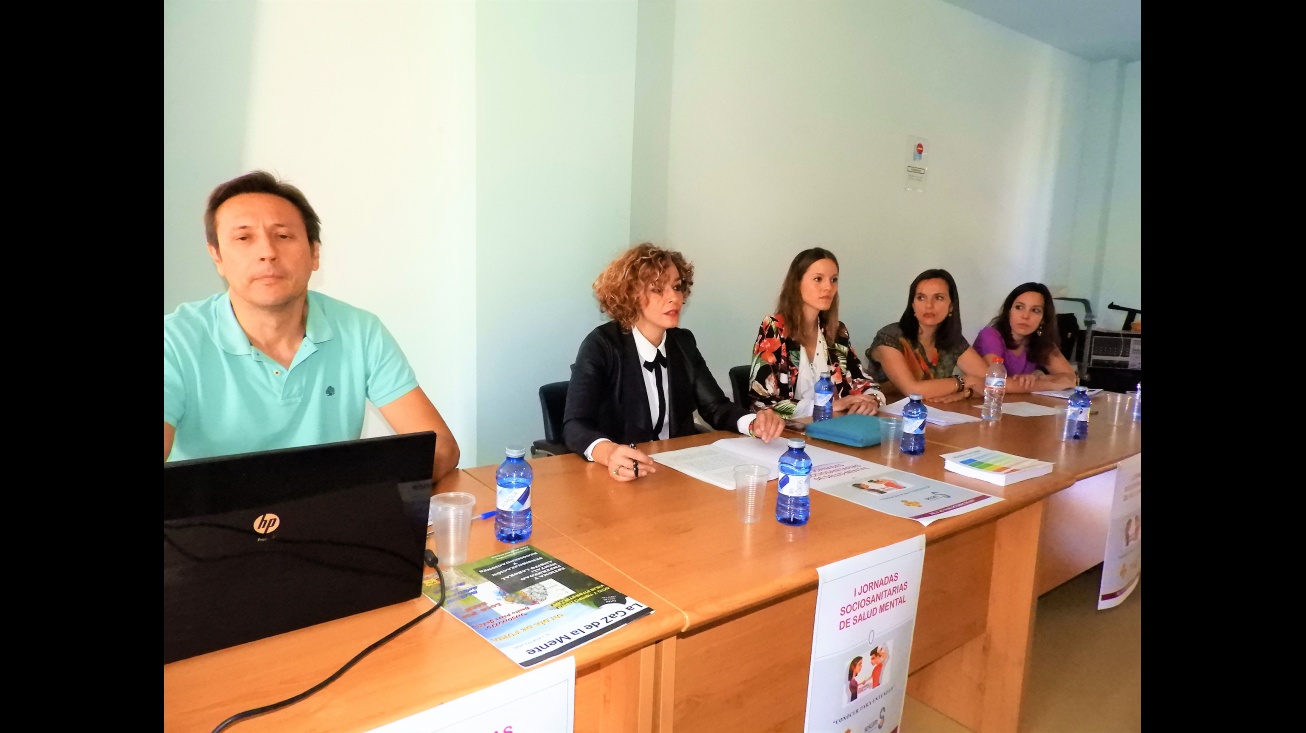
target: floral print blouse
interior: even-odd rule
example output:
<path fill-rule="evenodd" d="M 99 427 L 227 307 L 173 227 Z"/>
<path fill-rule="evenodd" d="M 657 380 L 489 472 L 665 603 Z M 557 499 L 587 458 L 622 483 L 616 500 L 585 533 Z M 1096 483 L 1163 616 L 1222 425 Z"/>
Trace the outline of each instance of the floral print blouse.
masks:
<path fill-rule="evenodd" d="M 770 408 L 786 419 L 792 417 L 799 401 L 794 398 L 793 391 L 798 382 L 801 359 L 801 346 L 796 340 L 789 338 L 782 314 L 774 314 L 762 320 L 754 347 L 750 371 L 749 397 L 756 409 Z M 825 353 L 836 398 L 857 394 L 872 393 L 883 406 L 887 401 L 877 383 L 863 372 L 859 359 L 851 346 L 849 331 L 841 321 L 836 331 L 835 344 L 826 346 Z"/>

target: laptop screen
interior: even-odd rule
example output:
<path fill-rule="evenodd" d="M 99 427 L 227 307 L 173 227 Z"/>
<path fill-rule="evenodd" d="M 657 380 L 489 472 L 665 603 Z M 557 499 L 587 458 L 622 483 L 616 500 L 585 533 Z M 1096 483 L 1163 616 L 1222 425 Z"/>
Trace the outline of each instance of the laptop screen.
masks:
<path fill-rule="evenodd" d="M 436 433 L 428 432 L 164 463 L 164 664 L 418 597 L 420 592 Z"/>

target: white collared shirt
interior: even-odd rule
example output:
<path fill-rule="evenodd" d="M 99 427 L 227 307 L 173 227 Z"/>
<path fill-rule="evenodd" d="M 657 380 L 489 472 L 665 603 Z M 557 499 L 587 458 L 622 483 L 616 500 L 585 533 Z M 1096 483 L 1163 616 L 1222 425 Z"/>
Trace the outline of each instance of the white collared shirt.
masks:
<path fill-rule="evenodd" d="M 655 372 L 660 373 L 666 410 L 661 431 L 658 435 L 659 441 L 669 438 L 670 410 L 670 396 L 667 364 L 660 370 L 647 369 L 644 364 L 653 360 L 657 353 L 661 353 L 665 361 L 667 356 L 666 349 L 666 334 L 664 330 L 660 344 L 654 345 L 646 338 L 638 328 L 631 329 L 639 359 L 649 405 L 650 425 L 655 426 L 659 407 L 657 377 Z"/>
<path fill-rule="evenodd" d="M 658 397 L 654 371 L 643 366 L 645 362 L 652 361 L 658 351 L 667 359 L 665 331 L 658 345 L 652 344 L 637 327 L 632 327 L 631 332 L 633 336 L 639 360 L 649 406 L 650 426 L 655 426 L 658 412 Z M 669 360 L 660 371 L 666 408 L 662 429 L 658 436 L 661 441 L 669 438 L 669 427 L 671 420 L 670 409 Z M 738 419 L 737 429 L 741 434 L 747 435 L 756 414 L 750 413 Z M 595 446 L 608 438 L 600 438 L 589 445 L 584 454 L 587 460 L 593 460 L 592 453 Z"/>

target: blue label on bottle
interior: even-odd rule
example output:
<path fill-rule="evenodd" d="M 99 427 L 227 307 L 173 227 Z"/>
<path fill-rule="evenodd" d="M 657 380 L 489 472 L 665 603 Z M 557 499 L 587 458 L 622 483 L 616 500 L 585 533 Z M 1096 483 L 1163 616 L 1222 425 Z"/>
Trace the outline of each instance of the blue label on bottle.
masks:
<path fill-rule="evenodd" d="M 531 493 L 529 484 L 521 487 L 509 487 L 499 486 L 496 495 L 496 509 L 500 511 L 519 511 L 531 508 Z"/>
<path fill-rule="evenodd" d="M 908 418 L 904 417 L 903 424 L 904 433 L 913 434 L 924 434 L 926 419 L 922 418 Z"/>
<path fill-rule="evenodd" d="M 779 479 L 778 488 L 780 493 L 792 497 L 804 497 L 809 495 L 809 475 L 791 475 L 782 473 Z"/>

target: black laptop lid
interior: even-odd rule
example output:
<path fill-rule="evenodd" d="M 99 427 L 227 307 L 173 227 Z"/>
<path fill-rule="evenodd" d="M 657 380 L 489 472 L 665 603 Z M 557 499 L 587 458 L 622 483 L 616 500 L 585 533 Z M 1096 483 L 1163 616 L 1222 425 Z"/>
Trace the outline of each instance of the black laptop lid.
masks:
<path fill-rule="evenodd" d="M 164 664 L 170 662 L 415 598 L 420 595 L 435 438 L 433 431 L 169 463 L 164 468 Z"/>

